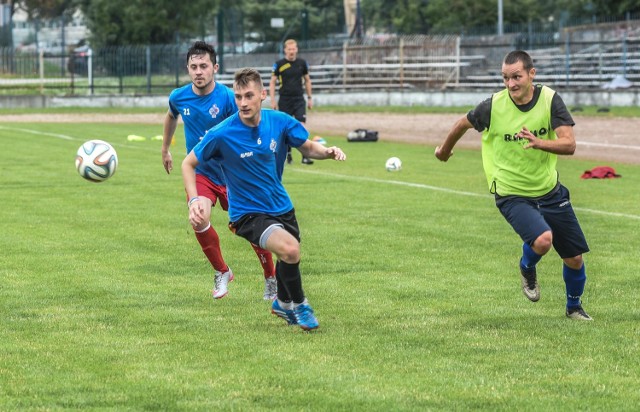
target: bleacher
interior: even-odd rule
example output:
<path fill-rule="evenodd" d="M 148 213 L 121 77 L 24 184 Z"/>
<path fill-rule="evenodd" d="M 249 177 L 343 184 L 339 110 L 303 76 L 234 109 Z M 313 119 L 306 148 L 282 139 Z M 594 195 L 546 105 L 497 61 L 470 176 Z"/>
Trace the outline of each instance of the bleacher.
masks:
<path fill-rule="evenodd" d="M 397 57 L 385 58 L 383 63 L 350 64 L 329 64 L 310 66 L 310 75 L 314 90 L 327 90 L 332 91 L 378 89 L 386 90 L 393 89 L 424 89 L 441 87 L 443 83 L 455 77 L 458 73 L 459 68 L 471 66 L 473 61 L 484 59 L 484 56 L 431 56 L 406 58 L 401 63 Z M 217 80 L 230 85 L 233 80 L 233 74 L 238 68 L 230 68 L 217 75 Z M 271 67 L 255 67 L 261 74 L 265 86 L 269 85 L 271 74 Z"/>
<path fill-rule="evenodd" d="M 485 49 L 490 56 L 478 53 L 478 49 L 469 48 L 469 54 L 465 54 L 465 47 L 447 48 L 438 43 L 429 43 L 427 39 L 422 43 L 413 43 L 403 49 L 398 46 L 370 47 L 358 46 L 340 51 L 332 50 L 333 59 L 307 59 L 311 64 L 310 77 L 315 91 L 392 90 L 424 90 L 443 89 L 458 90 L 483 88 L 495 90 L 504 87 L 496 50 Z M 593 89 L 600 88 L 622 76 L 631 83 L 631 87 L 640 86 L 640 27 L 597 42 L 576 41 L 568 45 L 562 41 L 555 45 L 535 48 L 527 51 L 532 55 L 537 72 L 535 81 L 557 88 Z M 231 85 L 236 68 L 229 68 L 218 75 L 218 79 Z M 271 66 L 257 67 L 263 78 L 266 87 L 270 83 Z M 503 49 L 510 50 L 514 47 L 505 42 Z"/>
<path fill-rule="evenodd" d="M 621 76 L 630 81 L 631 87 L 640 87 L 640 28 L 625 33 L 623 38 L 612 39 L 587 46 L 576 51 L 567 51 L 562 47 L 542 48 L 528 51 L 533 58 L 536 69 L 536 82 L 543 83 L 555 88 L 567 88 L 586 89 L 601 88 Z M 451 89 L 478 88 L 494 89 L 503 87 L 502 76 L 498 66 L 488 68 L 481 68 L 460 78 L 459 82 L 447 82 L 445 87 Z"/>

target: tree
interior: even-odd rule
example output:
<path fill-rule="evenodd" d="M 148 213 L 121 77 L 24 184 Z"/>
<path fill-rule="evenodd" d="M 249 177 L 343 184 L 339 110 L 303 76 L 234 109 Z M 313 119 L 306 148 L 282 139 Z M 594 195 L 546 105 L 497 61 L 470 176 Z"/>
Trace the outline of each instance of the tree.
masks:
<path fill-rule="evenodd" d="M 481 31 L 493 31 L 497 24 L 497 0 L 379 0 L 360 0 L 367 30 L 372 31 L 411 34 L 470 33 Z M 523 31 L 530 22 L 536 24 L 571 19 L 586 19 L 591 20 L 593 16 L 621 16 L 628 12 L 633 13 L 640 13 L 640 3 L 636 0 L 510 0 L 504 2 L 503 19 L 506 26 L 514 26 L 523 25 Z"/>
<path fill-rule="evenodd" d="M 92 33 L 91 42 L 96 46 L 132 45 L 141 44 L 167 44 L 175 42 L 177 38 L 185 38 L 196 37 L 201 34 L 203 26 L 215 22 L 215 16 L 217 9 L 217 2 L 209 0 L 189 0 L 188 4 L 171 0 L 76 0 L 86 19 L 87 25 Z"/>
<path fill-rule="evenodd" d="M 225 41 L 241 44 L 249 38 L 262 42 L 281 42 L 286 36 L 302 40 L 325 39 L 335 34 L 345 34 L 343 0 L 272 0 L 268 2 L 256 0 L 190 0 L 186 3 L 173 0 L 0 0 L 11 5 L 12 12 L 19 6 L 26 10 L 31 19 L 48 19 L 71 15 L 78 8 L 84 13 L 87 25 L 92 33 L 91 43 L 97 46 L 147 44 L 165 44 L 217 34 L 217 17 L 220 10 L 224 11 Z M 492 32 L 497 24 L 497 0 L 360 0 L 366 31 L 410 34 L 475 33 L 480 27 Z M 504 24 L 514 26 L 541 23 L 564 21 L 568 19 L 590 19 L 594 16 L 623 16 L 626 12 L 640 13 L 639 0 L 504 0 Z M 272 18 L 284 18 L 284 27 L 271 27 Z M 7 43 L 5 34 L 1 40 Z"/>
<path fill-rule="evenodd" d="M 25 10 L 30 20 L 43 19 L 53 19 L 58 18 L 64 15 L 72 15 L 76 8 L 75 4 L 75 0 L 22 0 L 20 3 L 20 7 Z"/>
<path fill-rule="evenodd" d="M 250 1 L 245 0 L 241 8 L 246 23 L 245 32 L 257 32 L 261 34 L 263 41 L 280 42 L 286 37 L 300 39 L 323 39 L 330 35 L 344 30 L 344 9 L 342 0 L 318 0 L 314 1 L 304 0 L 277 0 L 268 2 Z M 284 22 L 284 28 L 271 27 L 272 18 L 282 18 Z M 308 26 L 304 26 L 305 18 L 301 13 L 307 10 L 306 21 Z"/>
<path fill-rule="evenodd" d="M 0 26 L 0 47 L 13 47 L 13 41 L 12 24 L 8 25 L 4 25 Z M 5 7 L 3 6 L 8 5 L 10 16 L 10 21 L 14 20 L 13 19 L 13 15 L 15 11 L 17 4 L 17 0 L 4 0 L 0 2 L 0 6 Z"/>

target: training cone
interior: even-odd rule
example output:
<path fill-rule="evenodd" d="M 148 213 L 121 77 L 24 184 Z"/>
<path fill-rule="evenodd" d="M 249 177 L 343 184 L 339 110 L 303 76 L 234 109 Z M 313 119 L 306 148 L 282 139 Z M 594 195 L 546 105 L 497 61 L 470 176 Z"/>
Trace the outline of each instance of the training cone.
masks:
<path fill-rule="evenodd" d="M 146 139 L 145 137 L 137 135 L 133 135 L 132 133 L 132 135 L 128 135 L 127 140 L 130 141 L 145 141 Z"/>

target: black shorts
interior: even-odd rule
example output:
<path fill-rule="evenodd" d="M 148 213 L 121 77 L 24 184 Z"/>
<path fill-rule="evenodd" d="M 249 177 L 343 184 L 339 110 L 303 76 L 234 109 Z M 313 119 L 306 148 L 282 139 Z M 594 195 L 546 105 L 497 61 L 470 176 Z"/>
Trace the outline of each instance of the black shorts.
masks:
<path fill-rule="evenodd" d="M 276 216 L 261 214 L 250 214 L 242 216 L 238 221 L 228 223 L 231 231 L 247 240 L 253 244 L 257 245 L 266 250 L 266 241 L 274 229 L 279 228 L 283 228 L 292 235 L 300 242 L 300 232 L 294 209 L 282 215 Z"/>
<path fill-rule="evenodd" d="M 292 116 L 299 121 L 305 124 L 306 120 L 306 102 L 303 96 L 280 96 L 278 103 L 278 110 L 286 113 Z"/>
<path fill-rule="evenodd" d="M 570 194 L 567 188 L 559 183 L 556 188 L 546 195 L 539 198 L 529 198 L 518 196 L 496 196 L 496 205 L 505 218 L 524 242 L 530 245 L 543 233 L 548 230 L 552 230 L 553 245 L 560 258 L 571 258 L 588 252 L 589 248 L 570 201 Z"/>

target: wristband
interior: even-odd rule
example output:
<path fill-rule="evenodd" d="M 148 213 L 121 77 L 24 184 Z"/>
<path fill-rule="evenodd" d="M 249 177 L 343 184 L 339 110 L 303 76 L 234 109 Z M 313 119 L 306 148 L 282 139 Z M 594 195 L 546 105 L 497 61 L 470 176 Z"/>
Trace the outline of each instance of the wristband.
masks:
<path fill-rule="evenodd" d="M 197 196 L 192 198 L 188 201 L 188 206 L 190 207 L 193 202 L 194 204 L 194 202 L 199 200 L 199 197 Z"/>

